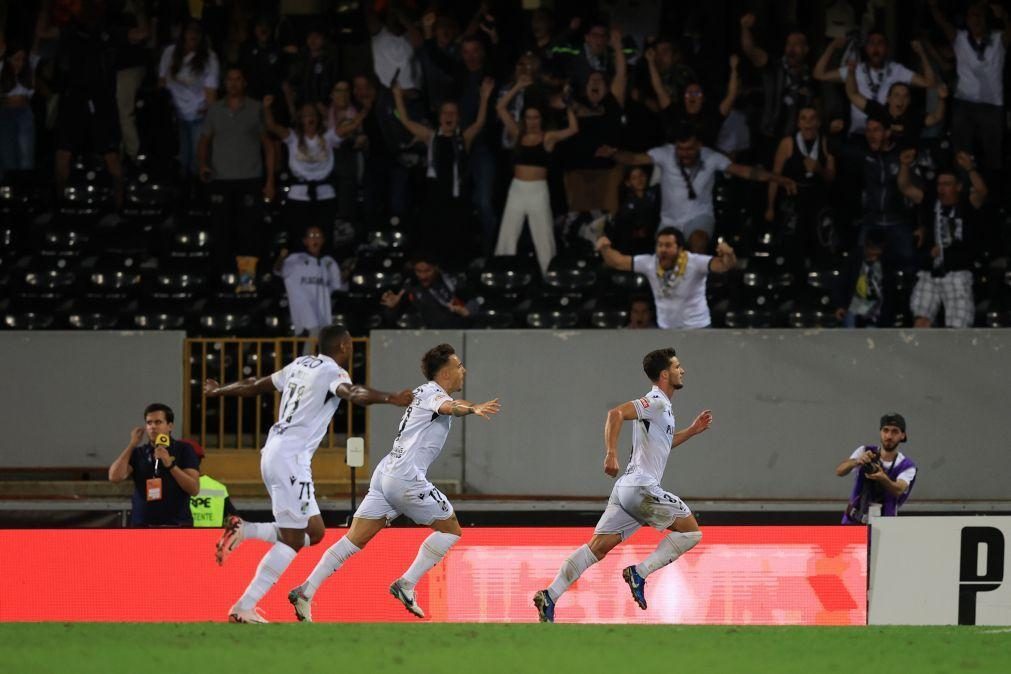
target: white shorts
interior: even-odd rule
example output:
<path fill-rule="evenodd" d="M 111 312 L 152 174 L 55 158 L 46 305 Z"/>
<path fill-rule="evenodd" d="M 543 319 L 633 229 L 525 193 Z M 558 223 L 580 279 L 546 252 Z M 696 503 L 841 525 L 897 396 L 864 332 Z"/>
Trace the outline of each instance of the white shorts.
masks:
<path fill-rule="evenodd" d="M 595 528 L 594 534 L 619 534 L 622 540 L 626 539 L 642 526 L 647 525 L 659 530 L 664 530 L 671 526 L 676 519 L 689 517 L 692 513 L 686 504 L 677 496 L 663 490 L 658 484 L 648 485 L 628 485 L 616 484 L 613 489 L 606 508 Z"/>
<path fill-rule="evenodd" d="M 452 503 L 428 480 L 404 480 L 384 474 L 380 466 L 374 471 L 367 494 L 354 514 L 355 518 L 370 519 L 384 519 L 391 521 L 402 513 L 419 525 L 428 525 L 437 520 L 446 520 L 454 515 Z"/>
<path fill-rule="evenodd" d="M 276 523 L 280 528 L 305 529 L 308 525 L 309 518 L 321 513 L 315 498 L 311 469 L 311 456 L 307 453 L 296 454 L 281 450 L 277 444 L 268 443 L 261 452 L 261 473 L 271 499 L 273 515 Z"/>

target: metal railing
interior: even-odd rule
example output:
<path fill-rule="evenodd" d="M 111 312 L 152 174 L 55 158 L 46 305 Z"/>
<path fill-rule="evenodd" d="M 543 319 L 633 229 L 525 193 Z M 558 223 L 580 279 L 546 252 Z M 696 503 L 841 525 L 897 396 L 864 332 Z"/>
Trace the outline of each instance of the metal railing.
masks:
<path fill-rule="evenodd" d="M 184 437 L 195 439 L 207 450 L 260 450 L 275 419 L 281 393 L 275 392 L 272 396 L 207 398 L 202 386 L 209 377 L 221 383 L 268 376 L 303 354 L 315 352 L 315 339 L 287 338 L 189 338 L 185 340 L 183 356 Z M 358 436 L 367 437 L 367 408 L 344 402 L 333 419 L 320 449 L 342 448 L 347 437 Z M 368 363 L 369 339 L 362 337 L 353 339 L 354 351 L 347 369 L 353 381 L 366 384 L 369 380 Z"/>

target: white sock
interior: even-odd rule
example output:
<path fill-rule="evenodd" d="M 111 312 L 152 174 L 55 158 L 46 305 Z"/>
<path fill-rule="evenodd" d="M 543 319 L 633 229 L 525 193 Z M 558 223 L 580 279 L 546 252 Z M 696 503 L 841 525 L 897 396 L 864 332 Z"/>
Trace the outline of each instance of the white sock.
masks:
<path fill-rule="evenodd" d="M 243 537 L 246 539 L 252 539 L 261 540 L 270 543 L 275 543 L 279 540 L 277 526 L 274 522 L 244 522 L 242 526 Z"/>
<path fill-rule="evenodd" d="M 401 587 L 410 594 L 425 573 L 435 566 L 448 552 L 451 547 L 461 538 L 457 535 L 441 532 L 433 532 L 422 544 L 414 561 L 401 578 Z"/>
<path fill-rule="evenodd" d="M 576 550 L 565 560 L 556 577 L 548 589 L 549 594 L 553 600 L 557 601 L 560 596 L 581 576 L 583 572 L 599 561 L 586 544 Z"/>
<path fill-rule="evenodd" d="M 276 542 L 261 560 L 257 568 L 256 574 L 237 604 L 238 608 L 246 610 L 253 609 L 258 602 L 277 581 L 297 554 L 296 550 L 281 542 Z"/>
<path fill-rule="evenodd" d="M 302 592 L 306 597 L 311 599 L 322 583 L 335 572 L 354 554 L 361 550 L 345 536 L 328 548 L 308 578 L 302 586 Z"/>
<path fill-rule="evenodd" d="M 702 537 L 702 531 L 686 532 L 673 532 L 667 535 L 658 545 L 655 551 L 648 556 L 644 561 L 636 566 L 635 571 L 643 578 L 671 563 L 699 543 Z"/>

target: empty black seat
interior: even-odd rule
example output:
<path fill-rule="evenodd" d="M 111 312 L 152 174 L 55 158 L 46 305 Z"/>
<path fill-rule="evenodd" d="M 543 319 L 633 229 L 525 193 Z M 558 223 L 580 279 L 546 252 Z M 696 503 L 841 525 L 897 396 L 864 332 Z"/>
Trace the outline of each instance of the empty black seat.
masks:
<path fill-rule="evenodd" d="M 209 229 L 197 228 L 187 228 L 174 231 L 170 238 L 168 253 L 169 257 L 184 259 L 206 259 L 211 256 L 213 248 L 213 239 Z"/>
<path fill-rule="evenodd" d="M 597 274 L 596 265 L 591 264 L 586 258 L 570 257 L 556 257 L 551 263 L 548 270 L 543 277 L 543 283 L 545 287 L 554 291 L 564 293 L 582 293 L 593 287 L 597 281 Z"/>
<path fill-rule="evenodd" d="M 773 311 L 767 308 L 761 307 L 745 307 L 728 309 L 723 319 L 725 327 L 733 329 L 760 328 L 768 328 L 773 327 L 775 320 L 775 315 Z"/>
<path fill-rule="evenodd" d="M 817 308 L 803 308 L 801 309 L 796 309 L 788 313 L 787 318 L 787 323 L 789 327 L 801 329 L 822 328 L 834 328 L 840 326 L 840 322 L 836 317 L 834 311 L 829 309 Z"/>
<path fill-rule="evenodd" d="M 628 306 L 623 306 L 613 303 L 600 303 L 590 312 L 590 323 L 591 327 L 601 329 L 615 329 L 625 327 L 628 325 L 630 313 Z"/>
<path fill-rule="evenodd" d="M 559 301 L 541 300 L 535 301 L 526 315 L 526 321 L 527 327 L 538 329 L 569 329 L 577 327 L 580 322 L 580 314 L 579 309 L 573 302 L 567 302 L 565 297 Z"/>
<path fill-rule="evenodd" d="M 85 302 L 70 309 L 65 315 L 64 322 L 68 328 L 80 330 L 106 330 L 118 328 L 120 324 L 120 312 L 114 305 L 106 303 L 93 303 Z"/>
<path fill-rule="evenodd" d="M 169 269 L 155 271 L 150 277 L 148 296 L 157 299 L 185 300 L 192 299 L 205 292 L 207 279 L 203 274 L 182 270 L 178 271 Z"/>
<path fill-rule="evenodd" d="M 475 329 L 507 329 L 514 328 L 516 320 L 515 308 L 512 303 L 503 302 L 484 301 L 481 305 L 478 313 L 473 317 L 472 324 Z"/>

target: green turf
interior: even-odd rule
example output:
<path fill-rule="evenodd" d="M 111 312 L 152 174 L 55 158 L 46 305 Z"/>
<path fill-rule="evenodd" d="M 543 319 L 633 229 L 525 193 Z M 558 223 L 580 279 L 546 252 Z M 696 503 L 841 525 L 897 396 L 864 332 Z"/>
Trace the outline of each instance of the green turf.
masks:
<path fill-rule="evenodd" d="M 559 673 L 719 674 L 725 672 L 844 673 L 1011 672 L 1011 632 L 982 627 L 874 627 L 856 628 L 521 625 L 457 624 L 292 624 L 260 626 L 217 624 L 0 624 L 0 671 L 32 673 L 188 672 L 213 674 L 240 672 L 252 674 L 325 672 L 332 673 L 410 672 L 416 674 L 471 672 L 477 674 L 554 672 Z"/>

